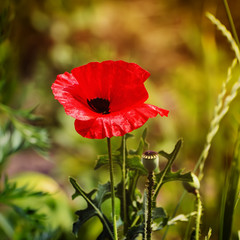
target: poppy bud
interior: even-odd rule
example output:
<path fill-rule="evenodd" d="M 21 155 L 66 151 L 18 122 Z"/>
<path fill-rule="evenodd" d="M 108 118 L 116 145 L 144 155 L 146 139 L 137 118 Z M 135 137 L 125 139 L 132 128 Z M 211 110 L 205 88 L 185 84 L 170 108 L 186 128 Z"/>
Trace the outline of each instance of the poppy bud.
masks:
<path fill-rule="evenodd" d="M 144 166 L 148 171 L 148 172 L 152 172 L 158 167 L 159 157 L 157 152 L 151 151 L 147 151 L 142 154 L 142 159 L 141 159 Z"/>
<path fill-rule="evenodd" d="M 198 178 L 195 174 L 191 173 L 191 174 L 193 181 L 191 182 L 183 182 L 183 185 L 185 189 L 186 190 L 190 193 L 196 194 L 196 190 L 199 190 L 200 186 L 200 183 Z"/>

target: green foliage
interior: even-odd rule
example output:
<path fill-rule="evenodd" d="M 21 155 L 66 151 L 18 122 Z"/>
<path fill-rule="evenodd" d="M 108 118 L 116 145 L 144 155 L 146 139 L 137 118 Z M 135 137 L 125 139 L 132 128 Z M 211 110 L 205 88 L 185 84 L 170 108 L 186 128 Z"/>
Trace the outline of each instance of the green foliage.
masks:
<path fill-rule="evenodd" d="M 53 239 L 57 236 L 57 232 L 49 228 L 45 223 L 47 217 L 44 213 L 39 213 L 39 209 L 28 207 L 21 207 L 15 204 L 16 201 L 22 200 L 26 200 L 30 197 L 41 198 L 48 195 L 48 193 L 40 191 L 34 191 L 30 189 L 26 186 L 21 187 L 17 187 L 17 183 L 10 181 L 6 178 L 5 178 L 3 186 L 0 189 L 0 202 L 2 205 L 9 206 L 13 210 L 7 218 L 2 215 L 0 217 L 0 232 L 2 237 L 7 236 L 13 240 L 24 239 L 28 240 L 33 239 L 40 240 L 45 239 L 43 240 Z"/>
<path fill-rule="evenodd" d="M 0 187 L 0 202 L 3 207 L 9 210 L 8 211 L 4 210 L 0 217 L 0 234 L 3 239 L 20 240 L 49 240 L 55 239 L 59 235 L 60 231 L 51 229 L 46 223 L 47 216 L 39 211 L 37 207 L 22 206 L 17 202 L 22 201 L 26 201 L 31 198 L 42 199 L 48 195 L 48 193 L 41 191 L 35 191 L 31 189 L 26 185 L 19 187 L 16 181 L 12 181 L 8 180 L 8 176 L 4 178 Z M 32 125 L 38 123 L 40 118 L 33 113 L 33 110 L 15 110 L 5 105 L 0 104 L 0 113 L 1 117 L 0 124 L 0 176 L 2 181 L 6 164 L 11 155 L 25 149 L 32 148 L 41 153 L 45 154 L 49 146 L 49 141 L 46 129 Z"/>
<path fill-rule="evenodd" d="M 203 176 L 203 171 L 205 162 L 207 158 L 212 141 L 219 129 L 220 123 L 223 118 L 227 113 L 233 100 L 237 97 L 238 91 L 240 87 L 240 79 L 239 75 L 231 89 L 230 93 L 227 92 L 229 83 L 233 78 L 232 74 L 233 70 L 237 65 L 237 60 L 240 64 L 240 51 L 238 46 L 231 34 L 222 23 L 218 20 L 211 14 L 207 12 L 207 16 L 211 21 L 212 23 L 216 25 L 221 32 L 227 39 L 231 45 L 236 57 L 233 61 L 231 65 L 228 69 L 227 77 L 225 81 L 224 81 L 222 85 L 222 89 L 218 96 L 218 100 L 217 104 L 214 109 L 214 115 L 212 120 L 210 124 L 210 128 L 207 135 L 206 140 L 205 146 L 195 167 L 194 172 L 199 168 L 200 169 L 199 178 L 201 180 Z"/>
<path fill-rule="evenodd" d="M 76 236 L 78 235 L 79 228 L 88 220 L 94 216 L 98 216 L 103 225 L 103 230 L 101 234 L 100 234 L 98 238 L 99 240 L 103 240 L 107 238 L 112 238 L 113 240 L 113 228 L 111 224 L 106 217 L 102 212 L 101 207 L 102 203 L 108 198 L 110 197 L 110 184 L 109 182 L 104 185 L 99 185 L 98 190 L 94 189 L 90 193 L 86 193 L 77 183 L 73 178 L 70 178 L 70 181 L 75 190 L 75 192 L 72 197 L 73 199 L 79 196 L 82 196 L 88 204 L 88 207 L 84 210 L 80 210 L 75 213 L 79 216 L 79 217 L 78 221 L 73 224 L 73 231 Z M 94 199 L 92 199 L 93 194 L 95 194 L 96 192 L 96 195 Z"/>
<path fill-rule="evenodd" d="M 121 225 L 127 224 L 126 239 L 132 240 L 136 238 L 139 234 L 144 235 L 145 211 L 145 196 L 143 196 L 137 188 L 137 183 L 140 176 L 144 176 L 148 173 L 144 168 L 141 162 L 141 157 L 143 152 L 147 145 L 146 136 L 146 130 L 144 130 L 136 150 L 132 149 L 126 151 L 126 180 L 122 179 L 115 189 L 116 193 L 116 197 L 120 199 L 120 221 Z M 79 218 L 73 225 L 73 232 L 77 235 L 79 230 L 85 222 L 97 215 L 103 226 L 103 231 L 97 239 L 105 239 L 102 237 L 107 236 L 113 239 L 112 230 L 112 225 L 100 208 L 102 203 L 111 196 L 110 191 L 110 182 L 102 185 L 88 193 L 85 192 L 72 177 L 70 181 L 75 190 L 73 195 L 73 199 L 79 196 L 83 197 L 87 204 L 87 208 L 76 212 Z M 161 150 L 159 154 L 168 159 L 168 161 L 165 168 L 156 175 L 156 183 L 154 186 L 154 196 L 156 197 L 162 185 L 171 181 L 194 182 L 191 173 L 183 173 L 183 169 L 172 173 L 171 168 L 178 154 L 182 144 L 182 140 L 179 140 L 175 146 L 174 150 L 169 154 Z M 167 226 L 175 224 L 180 221 L 187 221 L 189 217 L 196 213 L 191 213 L 187 215 L 182 214 L 172 219 L 170 219 L 165 209 L 154 204 L 152 211 L 152 219 L 154 223 L 153 231 L 157 231 Z M 114 163 L 122 168 L 123 154 L 123 143 L 122 141 L 120 147 L 113 154 L 113 159 Z M 95 169 L 98 169 L 103 166 L 108 164 L 108 155 L 103 155 L 98 157 L 97 163 Z M 123 213 L 125 211 L 123 202 L 126 201 L 126 211 L 127 215 L 125 221 Z M 125 188 L 126 194 L 123 194 L 123 183 Z M 129 135 L 127 139 L 131 136 Z"/>
<path fill-rule="evenodd" d="M 0 193 L 0 201 L 2 204 L 11 205 L 12 205 L 12 201 L 15 201 L 13 200 L 29 197 L 39 197 L 46 196 L 47 194 L 47 193 L 39 191 L 32 191 L 26 186 L 21 187 L 17 187 L 17 183 L 15 182 L 9 182 L 8 178 L 5 178 L 3 187 L 1 188 Z"/>
<path fill-rule="evenodd" d="M 167 153 L 164 151 L 160 151 L 159 154 L 166 158 L 168 161 L 165 167 L 160 173 L 156 175 L 156 179 L 157 183 L 156 189 L 154 193 L 155 200 L 161 187 L 164 183 L 171 181 L 194 182 L 192 176 L 190 172 L 183 174 L 183 170 L 178 170 L 177 172 L 173 172 L 172 173 L 171 168 L 177 156 L 182 145 L 182 141 L 180 138 L 176 144 L 173 151 L 171 153 Z"/>
<path fill-rule="evenodd" d="M 231 239 L 232 230 L 232 226 L 234 215 L 234 210 L 235 210 L 239 192 L 238 188 L 239 184 L 240 174 L 240 138 L 238 134 L 238 138 L 235 147 L 234 155 L 231 163 L 231 167 L 228 174 L 225 187 L 224 188 L 222 195 L 221 211 L 220 226 L 221 226 L 219 236 L 220 236 L 219 240 L 227 240 Z"/>
<path fill-rule="evenodd" d="M 49 142 L 48 135 L 46 129 L 32 125 L 33 124 L 38 122 L 40 118 L 33 114 L 33 110 L 15 110 L 8 107 L 6 105 L 0 104 L 0 112 L 3 117 L 1 122 L 3 126 L 0 126 L 0 165 L 2 168 L 9 156 L 21 150 L 29 148 L 33 148 L 42 154 L 46 153 L 49 147 Z M 5 121 L 2 120 L 5 119 Z"/>

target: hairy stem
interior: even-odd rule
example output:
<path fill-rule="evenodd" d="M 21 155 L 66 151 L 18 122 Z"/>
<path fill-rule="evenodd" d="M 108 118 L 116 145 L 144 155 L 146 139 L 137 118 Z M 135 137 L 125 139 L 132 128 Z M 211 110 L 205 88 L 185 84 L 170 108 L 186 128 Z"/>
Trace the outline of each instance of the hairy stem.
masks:
<path fill-rule="evenodd" d="M 199 240 L 200 232 L 200 226 L 202 211 L 202 205 L 199 192 L 197 189 L 196 193 L 197 205 L 197 210 L 196 225 L 196 231 L 195 240 Z"/>
<path fill-rule="evenodd" d="M 153 190 L 154 183 L 153 172 L 149 172 L 148 176 L 147 195 L 147 205 L 146 220 L 145 225 L 146 223 L 145 230 L 145 239 L 147 240 L 151 240 L 152 230 L 152 214 Z"/>
<path fill-rule="evenodd" d="M 117 227 L 116 221 L 115 204 L 115 192 L 114 185 L 113 168 L 112 152 L 111 149 L 111 142 L 110 138 L 107 138 L 108 151 L 109 157 L 110 176 L 111 190 L 111 195 L 112 211 L 113 226 L 114 234 L 114 240 L 118 240 Z"/>
<path fill-rule="evenodd" d="M 122 165 L 122 177 L 123 185 L 122 189 L 123 201 L 123 213 L 124 229 L 124 233 L 125 235 L 128 229 L 128 222 L 127 211 L 126 196 L 126 192 L 125 188 L 126 182 L 126 137 L 125 134 L 122 138 L 123 158 Z"/>

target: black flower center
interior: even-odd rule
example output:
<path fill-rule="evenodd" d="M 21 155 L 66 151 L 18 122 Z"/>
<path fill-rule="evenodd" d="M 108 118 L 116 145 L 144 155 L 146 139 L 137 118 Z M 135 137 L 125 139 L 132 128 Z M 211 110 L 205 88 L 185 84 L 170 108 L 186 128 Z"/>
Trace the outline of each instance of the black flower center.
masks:
<path fill-rule="evenodd" d="M 109 100 L 101 98 L 95 98 L 93 99 L 87 100 L 88 105 L 90 106 L 93 111 L 99 113 L 104 114 L 108 114 L 110 113 L 109 108 L 110 103 Z"/>

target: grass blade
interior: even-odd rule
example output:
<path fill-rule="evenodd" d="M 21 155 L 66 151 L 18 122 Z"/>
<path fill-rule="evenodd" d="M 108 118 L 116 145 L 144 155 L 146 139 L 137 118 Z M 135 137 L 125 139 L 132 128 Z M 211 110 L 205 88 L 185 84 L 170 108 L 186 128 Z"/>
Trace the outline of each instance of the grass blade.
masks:
<path fill-rule="evenodd" d="M 227 179 L 227 184 L 225 188 L 221 210 L 224 212 L 221 214 L 220 223 L 220 231 L 219 236 L 220 236 L 219 240 L 229 240 L 231 237 L 232 229 L 232 225 L 234 213 L 234 211 L 237 199 L 238 192 L 238 188 L 240 173 L 240 137 L 238 133 L 238 137 L 235 148 L 235 151 L 232 162 L 228 178 Z"/>

